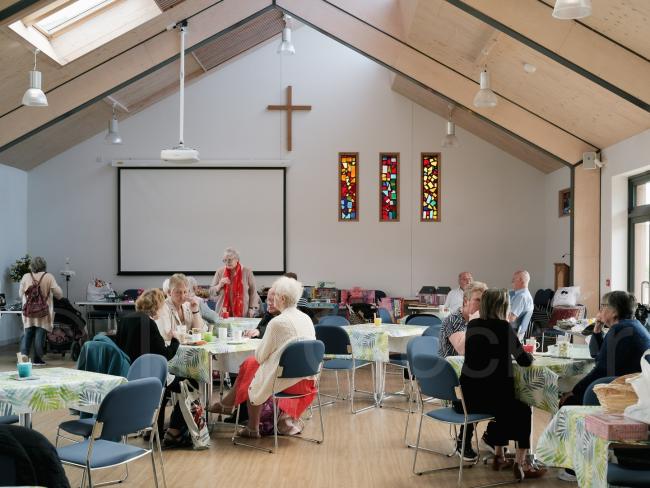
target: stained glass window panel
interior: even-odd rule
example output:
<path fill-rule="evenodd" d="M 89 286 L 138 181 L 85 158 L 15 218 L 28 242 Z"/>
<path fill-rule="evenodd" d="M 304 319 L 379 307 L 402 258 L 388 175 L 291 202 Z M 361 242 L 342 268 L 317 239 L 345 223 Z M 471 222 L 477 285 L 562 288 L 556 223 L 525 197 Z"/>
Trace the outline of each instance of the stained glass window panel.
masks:
<path fill-rule="evenodd" d="M 420 220 L 424 222 L 440 222 L 440 179 L 441 175 L 440 170 L 440 153 L 422 153 L 421 158 L 421 191 Z"/>
<path fill-rule="evenodd" d="M 399 221 L 399 153 L 380 153 L 380 191 L 379 195 L 380 205 L 380 221 Z"/>
<path fill-rule="evenodd" d="M 358 221 L 358 153 L 339 153 L 339 165 L 338 169 L 339 177 L 339 221 Z"/>

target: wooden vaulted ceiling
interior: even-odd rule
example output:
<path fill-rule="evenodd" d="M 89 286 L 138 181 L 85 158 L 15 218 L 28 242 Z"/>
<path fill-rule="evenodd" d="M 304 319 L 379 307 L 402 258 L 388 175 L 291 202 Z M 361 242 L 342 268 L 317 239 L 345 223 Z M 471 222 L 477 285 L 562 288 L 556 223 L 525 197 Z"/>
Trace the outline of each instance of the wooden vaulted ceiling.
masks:
<path fill-rule="evenodd" d="M 45 109 L 19 106 L 32 60 L 27 46 L 7 29 L 7 24 L 50 2 L 46 0 L 31 2 L 0 0 L 0 64 L 13 67 L 0 73 L 4 93 L 0 99 L 0 162 L 29 169 L 104 128 L 112 107 L 101 100 L 108 94 L 129 108 L 129 116 L 176 90 L 178 37 L 164 27 L 189 18 L 187 73 L 190 80 L 280 33 L 282 11 L 395 71 L 393 89 L 445 117 L 449 102 L 457 106 L 453 116 L 457 124 L 545 172 L 580 162 L 584 151 L 599 150 L 650 128 L 650 3 L 646 0 L 623 0 L 595 1 L 593 15 L 580 21 L 559 21 L 551 17 L 553 0 L 206 0 L 156 0 L 162 12 L 159 16 L 61 68 L 41 59 L 39 63 L 50 106 Z M 499 103 L 494 109 L 475 109 L 472 104 L 480 70 L 487 65 Z M 535 74 L 523 70 L 525 62 L 536 66 Z M 18 13 L 17 5 L 32 4 Z"/>

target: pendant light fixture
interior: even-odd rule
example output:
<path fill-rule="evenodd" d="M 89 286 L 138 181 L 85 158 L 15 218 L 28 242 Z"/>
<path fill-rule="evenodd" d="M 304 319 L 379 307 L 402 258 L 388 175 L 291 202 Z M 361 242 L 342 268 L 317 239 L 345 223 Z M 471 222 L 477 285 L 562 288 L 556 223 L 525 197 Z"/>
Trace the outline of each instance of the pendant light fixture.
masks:
<path fill-rule="evenodd" d="M 553 10 L 552 16 L 557 19 L 566 20 L 580 19 L 591 15 L 592 11 L 592 7 L 591 0 L 556 0 L 555 6 Z"/>
<path fill-rule="evenodd" d="M 446 134 L 442 141 L 442 147 L 447 148 L 455 148 L 459 146 L 459 142 L 457 137 L 455 134 L 455 124 L 452 120 L 452 114 L 454 107 L 451 103 L 448 107 L 449 109 Z"/>
<path fill-rule="evenodd" d="M 473 101 L 473 105 L 478 108 L 492 108 L 496 106 L 498 101 L 495 93 L 491 90 L 489 74 L 486 67 L 480 72 L 480 89 L 475 96 Z"/>
<path fill-rule="evenodd" d="M 285 14 L 283 18 L 285 26 L 282 32 L 282 41 L 278 49 L 278 53 L 282 54 L 291 55 L 295 54 L 295 48 L 292 42 L 291 17 Z"/>
<path fill-rule="evenodd" d="M 107 144 L 120 145 L 124 142 L 123 141 L 119 132 L 118 121 L 116 114 L 116 109 L 117 103 L 113 103 L 113 111 L 111 120 L 109 121 L 108 130 L 104 140 Z"/>
<path fill-rule="evenodd" d="M 36 59 L 39 49 L 34 49 L 34 67 L 29 73 L 29 78 L 30 82 L 29 87 L 24 94 L 22 101 L 23 105 L 33 107 L 44 107 L 48 106 L 48 102 L 46 96 L 41 88 L 42 84 L 42 76 L 41 72 L 36 70 Z"/>

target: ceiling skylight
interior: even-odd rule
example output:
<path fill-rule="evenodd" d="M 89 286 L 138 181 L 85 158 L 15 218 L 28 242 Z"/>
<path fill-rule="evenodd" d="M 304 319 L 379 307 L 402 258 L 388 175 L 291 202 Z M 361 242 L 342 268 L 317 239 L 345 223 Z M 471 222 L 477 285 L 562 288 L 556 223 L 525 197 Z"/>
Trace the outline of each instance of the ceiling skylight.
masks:
<path fill-rule="evenodd" d="M 116 0 L 76 0 L 67 6 L 42 19 L 35 24 L 37 28 L 47 35 L 52 35 L 59 30 L 76 22 L 87 16 L 92 14 L 114 2 Z"/>

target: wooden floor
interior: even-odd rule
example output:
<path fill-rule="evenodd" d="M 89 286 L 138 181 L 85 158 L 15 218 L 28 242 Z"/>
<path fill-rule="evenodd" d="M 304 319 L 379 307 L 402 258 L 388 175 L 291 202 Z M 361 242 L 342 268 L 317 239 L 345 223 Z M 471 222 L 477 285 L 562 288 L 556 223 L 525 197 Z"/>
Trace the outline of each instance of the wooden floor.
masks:
<path fill-rule="evenodd" d="M 354 415 L 349 412 L 349 402 L 341 402 L 323 408 L 325 425 L 325 443 L 318 445 L 291 438 L 281 438 L 278 451 L 272 454 L 232 445 L 230 438 L 233 430 L 215 425 L 210 449 L 205 451 L 179 450 L 163 451 L 167 487 L 219 486 L 226 487 L 280 487 L 295 488 L 301 486 L 326 487 L 346 486 L 374 488 L 456 487 L 457 469 L 419 476 L 412 474 L 413 450 L 406 448 L 402 441 L 406 412 L 390 409 L 375 409 Z M 474 486 L 512 478 L 512 472 L 497 473 L 481 464 L 465 471 L 464 486 Z M 66 410 L 34 414 L 33 428 L 44 434 L 53 442 L 57 424 L 70 418 Z M 446 451 L 451 446 L 448 428 L 427 421 L 423 427 L 422 444 Z M 150 458 L 145 458 L 132 463 L 125 486 L 153 486 Z M 457 462 L 457 458 L 449 459 L 422 452 L 418 457 L 418 469 L 449 466 Z M 539 480 L 524 482 L 529 487 L 576 486 L 556 479 L 556 470 L 551 469 L 545 477 Z M 15 347 L 3 347 L 0 351 L 0 370 L 15 369 Z M 93 482 L 119 477 L 123 472 L 119 469 L 110 469 L 93 475 Z M 535 415 L 535 431 L 538 435 L 551 418 L 547 413 L 537 411 Z M 62 360 L 60 355 L 50 355 L 45 358 L 49 366 L 75 367 L 69 359 Z M 318 433 L 318 419 L 316 413 L 313 419 L 307 422 L 305 436 Z M 65 468 L 72 486 L 79 486 L 80 474 L 78 470 Z M 329 374 L 325 372 L 321 387 L 321 391 L 331 391 L 335 384 Z M 401 388 L 400 376 L 391 376 L 388 381 L 388 390 Z M 369 389 L 369 378 L 367 373 L 359 373 L 361 388 Z M 403 399 L 391 400 L 387 404 L 406 406 Z M 416 427 L 412 421 L 411 437 L 414 442 Z M 270 444 L 271 438 L 256 442 Z M 416 422 L 416 414 L 410 418 Z"/>

